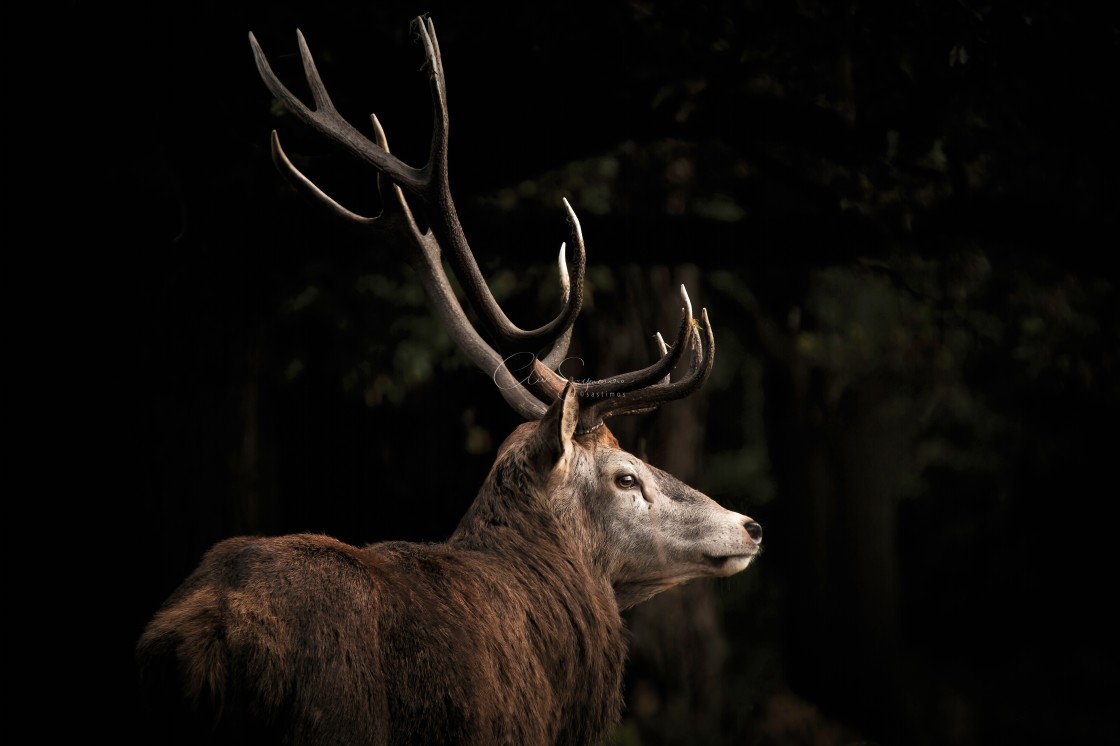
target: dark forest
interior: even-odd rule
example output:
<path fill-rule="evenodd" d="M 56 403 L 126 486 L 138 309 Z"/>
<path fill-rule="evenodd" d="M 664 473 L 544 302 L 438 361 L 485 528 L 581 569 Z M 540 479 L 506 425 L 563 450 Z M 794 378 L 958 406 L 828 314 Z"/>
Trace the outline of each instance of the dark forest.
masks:
<path fill-rule="evenodd" d="M 132 650 L 145 623 L 214 542 L 235 535 L 319 531 L 358 545 L 386 539 L 441 541 L 457 526 L 517 416 L 444 333 L 401 254 L 347 231 L 286 184 L 268 154 L 274 128 L 297 165 L 354 212 L 378 210 L 377 176 L 288 115 L 259 80 L 247 37 L 252 30 L 286 83 L 305 93 L 295 37 L 302 30 L 338 109 L 359 127 L 376 111 L 396 155 L 417 166 L 426 160 L 432 109 L 412 18 L 432 14 L 448 77 L 451 188 L 464 226 L 492 288 L 514 319 L 530 327 L 551 317 L 558 302 L 555 255 L 567 235 L 563 197 L 581 217 L 589 265 L 572 351 L 594 378 L 647 365 L 656 353 L 651 336 L 674 331 L 680 282 L 711 317 L 717 349 L 714 373 L 700 395 L 610 423 L 624 445 L 766 527 L 765 554 L 743 575 L 678 588 L 626 613 L 633 640 L 617 746 L 1063 743 L 1094 744 L 1114 739 L 1110 521 L 1118 408 L 1116 72 L 1120 67 L 1120 29 L 1107 5 L 1061 3 L 744 1 L 737 2 L 457 3 L 385 2 L 167 3 L 128 13 L 71 4 L 62 12 L 79 104 L 86 114 L 96 185 L 84 183 L 100 247 L 52 270 L 80 287 L 68 309 L 86 381 L 62 383 L 71 396 L 98 399 L 83 428 L 90 478 L 113 485 L 111 503 L 55 517 L 114 545 L 111 581 L 97 581 L 97 728 L 110 742 L 132 742 L 137 726 Z"/>

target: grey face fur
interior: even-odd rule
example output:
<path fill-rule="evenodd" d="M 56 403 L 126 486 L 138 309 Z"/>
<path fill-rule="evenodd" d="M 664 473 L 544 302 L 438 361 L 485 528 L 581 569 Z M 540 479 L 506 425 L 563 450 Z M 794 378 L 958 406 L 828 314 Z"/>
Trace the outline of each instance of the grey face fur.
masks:
<path fill-rule="evenodd" d="M 722 507 L 712 499 L 670 475 L 620 448 L 609 431 L 574 437 L 556 468 L 554 484 L 560 488 L 554 499 L 560 505 L 582 513 L 582 520 L 573 516 L 567 523 L 585 525 L 596 561 L 611 580 L 620 608 L 628 608 L 666 589 L 695 578 L 733 575 L 745 569 L 760 552 L 761 531 L 751 518 Z"/>

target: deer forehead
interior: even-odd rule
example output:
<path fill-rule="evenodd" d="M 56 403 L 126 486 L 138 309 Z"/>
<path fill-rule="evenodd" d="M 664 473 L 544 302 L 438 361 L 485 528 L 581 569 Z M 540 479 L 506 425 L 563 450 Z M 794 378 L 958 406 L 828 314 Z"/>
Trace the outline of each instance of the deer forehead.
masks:
<path fill-rule="evenodd" d="M 601 450 L 596 462 L 600 474 L 611 476 L 620 471 L 626 471 L 641 472 L 648 471 L 649 467 L 639 458 L 625 451 L 609 448 Z"/>
<path fill-rule="evenodd" d="M 629 471 L 637 474 L 643 471 L 647 471 L 651 468 L 636 456 L 611 444 L 600 442 L 589 444 L 577 445 L 572 454 L 575 468 L 589 478 L 612 477 L 621 471 Z"/>

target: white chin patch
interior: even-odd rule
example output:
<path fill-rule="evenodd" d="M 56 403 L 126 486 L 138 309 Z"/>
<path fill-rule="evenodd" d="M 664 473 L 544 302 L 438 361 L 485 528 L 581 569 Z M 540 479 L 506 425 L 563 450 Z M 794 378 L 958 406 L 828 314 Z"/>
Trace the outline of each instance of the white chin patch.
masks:
<path fill-rule="evenodd" d="M 753 559 L 754 555 L 741 555 L 726 559 L 723 565 L 720 569 L 722 575 L 731 575 L 745 570 Z"/>

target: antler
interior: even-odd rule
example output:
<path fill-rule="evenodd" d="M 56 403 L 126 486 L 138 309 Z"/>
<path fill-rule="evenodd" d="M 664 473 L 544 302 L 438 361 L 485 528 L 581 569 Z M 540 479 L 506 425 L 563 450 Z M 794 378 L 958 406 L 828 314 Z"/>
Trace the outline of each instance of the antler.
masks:
<path fill-rule="evenodd" d="M 597 381 L 569 382 L 555 370 L 566 355 L 574 322 L 581 309 L 586 256 L 580 223 L 566 198 L 564 202 L 571 230 L 573 272 L 569 275 L 565 258 L 566 245 L 561 245 L 559 261 L 563 306 L 558 315 L 538 329 L 524 330 L 509 320 L 493 297 L 467 242 L 451 196 L 448 174 L 448 114 L 444 69 L 432 19 L 420 17 L 414 21 L 425 48 L 434 113 L 433 130 L 428 162 L 419 170 L 391 155 L 384 131 L 375 115 L 371 115 L 375 140 L 370 140 L 342 117 L 332 103 L 301 32 L 297 33 L 302 62 L 315 107 L 310 109 L 276 78 L 252 32 L 249 37 L 257 68 L 266 86 L 297 118 L 379 171 L 379 190 L 388 180 L 389 194 L 379 215 L 369 218 L 350 211 L 328 196 L 294 166 L 283 150 L 275 130 L 271 137 L 273 161 L 292 184 L 338 217 L 368 232 L 390 232 L 407 235 L 407 259 L 414 268 L 451 336 L 476 365 L 493 375 L 506 401 L 526 419 L 538 419 L 569 383 L 584 397 L 596 400 L 581 410 L 579 429 L 586 432 L 599 426 L 607 416 L 648 411 L 663 402 L 689 395 L 707 380 L 714 358 L 714 339 L 706 312 L 701 313 L 706 346 L 693 320 L 691 304 L 682 285 L 682 319 L 675 343 L 669 349 L 657 335 L 661 356 L 655 363 L 641 370 Z M 442 257 L 444 250 L 469 302 L 491 342 L 487 343 L 470 323 L 444 271 Z M 692 350 L 688 372 L 679 381 L 669 382 L 669 374 L 687 347 Z M 526 375 L 517 380 L 509 362 L 524 352 L 533 356 Z M 422 231 L 402 191 L 414 196 L 422 208 L 427 228 Z M 545 347 L 551 348 L 542 360 L 535 354 Z"/>

